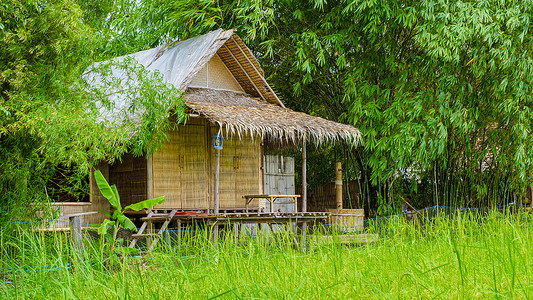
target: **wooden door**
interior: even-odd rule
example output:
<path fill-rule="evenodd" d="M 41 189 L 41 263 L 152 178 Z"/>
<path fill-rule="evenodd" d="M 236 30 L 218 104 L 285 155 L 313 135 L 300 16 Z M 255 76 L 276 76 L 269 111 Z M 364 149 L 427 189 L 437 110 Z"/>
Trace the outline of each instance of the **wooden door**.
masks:
<path fill-rule="evenodd" d="M 179 132 L 176 130 L 169 132 L 169 140 L 163 144 L 161 149 L 152 155 L 151 166 L 147 172 L 151 172 L 152 197 L 156 197 L 165 196 L 166 201 L 157 207 L 160 208 L 174 208 L 181 209 L 181 181 L 180 179 L 182 175 L 182 158 L 180 148 L 180 139 Z"/>
<path fill-rule="evenodd" d="M 209 206 L 208 202 L 209 194 L 208 187 L 209 183 L 208 176 L 208 164 L 205 126 L 198 121 L 196 125 L 191 121 L 194 124 L 180 125 L 177 130 L 169 132 L 169 140 L 165 142 L 161 150 L 153 154 L 151 170 L 152 174 L 152 185 L 153 197 L 165 196 L 167 200 L 156 208 L 197 209 L 207 209 Z"/>
<path fill-rule="evenodd" d="M 261 191 L 260 186 L 260 177 L 261 151 L 259 139 L 252 140 L 249 136 L 243 138 L 236 141 L 234 161 L 235 169 L 234 167 L 236 185 L 235 183 L 235 199 L 237 207 L 245 207 L 245 201 L 242 197 L 243 195 L 260 194 Z M 253 200 L 256 202 L 251 204 L 253 206 L 258 206 L 258 200 Z"/>
<path fill-rule="evenodd" d="M 220 152 L 220 162 L 219 185 L 219 192 L 220 208 L 236 208 L 235 195 L 235 187 L 236 183 L 235 178 L 235 166 L 234 162 L 235 154 L 235 143 L 233 138 L 228 138 L 224 135 L 223 148 Z M 211 186 L 214 186 L 214 179 L 216 159 L 216 153 L 211 143 L 210 145 L 211 157 L 212 161 L 211 166 Z M 213 136 L 219 132 L 218 127 L 211 126 L 210 141 L 212 140 Z M 211 202 L 211 207 L 214 205 Z"/>
<path fill-rule="evenodd" d="M 208 178 L 205 127 L 202 125 L 188 125 L 186 126 L 180 126 L 180 153 L 182 157 L 181 176 L 181 205 L 183 209 L 205 209 L 209 207 L 208 202 L 208 186 L 209 182 Z"/>
<path fill-rule="evenodd" d="M 225 135 L 223 147 L 221 151 L 219 192 L 220 208 L 223 209 L 245 208 L 245 201 L 241 196 L 249 194 L 257 194 L 261 192 L 260 183 L 261 148 L 259 140 L 252 140 L 248 135 L 241 138 L 237 136 L 227 137 Z M 211 185 L 214 187 L 215 152 L 211 144 L 211 156 L 212 160 L 211 175 Z M 211 129 L 211 140 L 214 134 L 218 132 L 218 128 L 213 126 Z"/>

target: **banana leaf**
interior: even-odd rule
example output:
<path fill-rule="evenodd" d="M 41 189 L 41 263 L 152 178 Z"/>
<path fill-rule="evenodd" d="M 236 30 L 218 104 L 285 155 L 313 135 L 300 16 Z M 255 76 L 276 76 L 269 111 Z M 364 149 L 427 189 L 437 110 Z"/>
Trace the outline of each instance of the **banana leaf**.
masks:
<path fill-rule="evenodd" d="M 149 208 L 162 203 L 165 201 L 165 196 L 155 198 L 146 200 L 130 205 L 127 206 L 123 209 L 131 209 L 135 211 L 138 211 Z"/>

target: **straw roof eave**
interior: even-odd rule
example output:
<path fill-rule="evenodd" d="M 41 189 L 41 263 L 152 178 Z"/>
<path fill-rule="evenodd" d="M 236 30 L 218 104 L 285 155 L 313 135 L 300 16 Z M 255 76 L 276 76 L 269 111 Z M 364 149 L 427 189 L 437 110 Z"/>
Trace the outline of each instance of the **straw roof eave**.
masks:
<path fill-rule="evenodd" d="M 237 136 L 241 137 L 247 134 L 263 138 L 274 139 L 284 143 L 299 143 L 304 140 L 320 144 L 342 140 L 352 144 L 359 144 L 361 140 L 361 134 L 356 128 L 299 112 L 297 112 L 268 103 L 262 101 L 241 93 L 203 89 L 190 89 L 187 97 L 187 106 L 197 113 L 223 128 L 227 135 Z"/>

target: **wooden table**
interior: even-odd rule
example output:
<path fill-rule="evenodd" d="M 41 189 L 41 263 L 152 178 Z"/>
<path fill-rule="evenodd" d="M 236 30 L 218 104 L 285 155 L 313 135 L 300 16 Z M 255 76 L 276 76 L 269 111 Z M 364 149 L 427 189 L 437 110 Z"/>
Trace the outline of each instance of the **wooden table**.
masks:
<path fill-rule="evenodd" d="M 301 196 L 299 195 L 277 195 L 261 194 L 259 195 L 245 195 L 242 197 L 246 199 L 246 212 L 248 212 L 248 207 L 249 203 L 255 199 L 266 199 L 270 204 L 270 212 L 273 212 L 273 205 L 274 201 L 280 198 L 287 198 L 291 199 L 294 204 L 295 212 L 297 212 L 297 199 Z"/>

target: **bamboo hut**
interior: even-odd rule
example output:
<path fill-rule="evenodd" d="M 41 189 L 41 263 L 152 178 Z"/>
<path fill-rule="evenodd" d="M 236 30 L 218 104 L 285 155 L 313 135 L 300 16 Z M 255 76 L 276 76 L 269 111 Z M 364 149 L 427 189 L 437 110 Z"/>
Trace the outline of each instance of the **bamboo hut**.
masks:
<path fill-rule="evenodd" d="M 155 208 L 162 209 L 216 211 L 242 211 L 246 205 L 243 195 L 264 193 L 263 170 L 263 142 L 268 139 L 303 145 L 308 141 L 321 143 L 343 139 L 357 144 L 360 140 L 360 132 L 354 127 L 287 109 L 267 81 L 260 65 L 250 50 L 233 30 L 224 31 L 220 29 L 204 35 L 133 54 L 132 57 L 149 70 L 157 70 L 163 74 L 163 79 L 186 93 L 184 98 L 190 113 L 186 124 L 180 124 L 176 130 L 169 133 L 170 139 L 163 145 L 162 149 L 147 157 L 124 156 L 121 161 L 110 165 L 102 163 L 99 168 L 112 184 L 116 184 L 122 200 L 126 205 L 152 197 L 165 196 L 167 201 Z M 91 205 L 83 208 L 88 211 L 100 209 L 106 205 L 92 179 L 91 184 Z M 212 144 L 213 136 L 221 132 L 224 138 L 222 150 L 215 150 Z M 96 222 L 103 217 L 96 215 L 85 221 Z M 254 200 L 252 207 L 259 207 L 260 203 Z M 305 187 L 300 201 L 305 201 Z M 119 108 L 125 103 L 119 103 L 115 106 Z"/>

